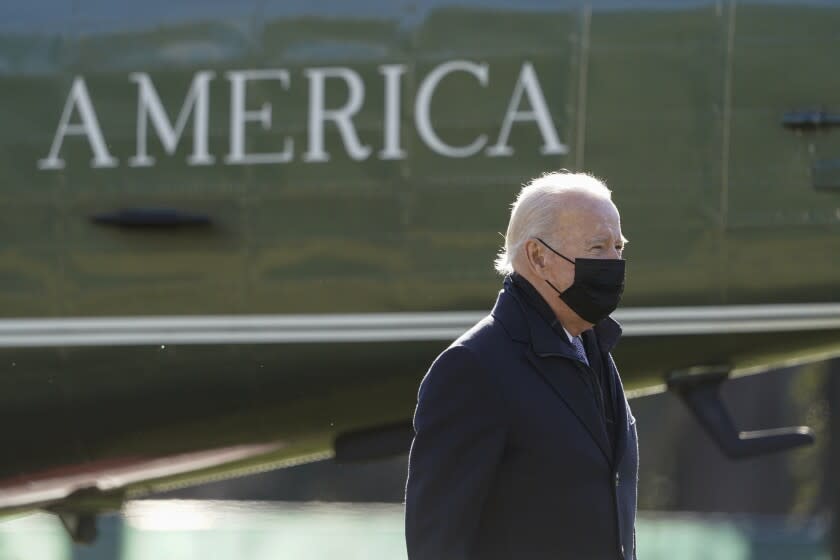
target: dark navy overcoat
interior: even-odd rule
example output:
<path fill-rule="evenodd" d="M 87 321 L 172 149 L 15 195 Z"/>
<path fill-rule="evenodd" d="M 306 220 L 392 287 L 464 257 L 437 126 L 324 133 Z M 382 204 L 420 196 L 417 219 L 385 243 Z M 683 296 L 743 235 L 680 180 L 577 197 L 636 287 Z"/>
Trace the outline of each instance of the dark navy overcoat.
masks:
<path fill-rule="evenodd" d="M 622 384 L 610 352 L 620 336 L 620 326 L 609 317 L 582 335 L 591 366 L 578 359 L 566 335 L 548 320 L 521 285 L 508 277 L 492 312 L 452 344 L 435 360 L 420 386 L 414 419 L 415 437 L 411 447 L 406 492 L 406 541 L 409 560 L 598 560 L 635 559 L 635 522 L 637 495 L 638 449 L 635 422 L 624 395 Z M 610 439 L 591 379 L 600 372 L 610 382 L 606 392 L 614 407 L 615 435 Z"/>

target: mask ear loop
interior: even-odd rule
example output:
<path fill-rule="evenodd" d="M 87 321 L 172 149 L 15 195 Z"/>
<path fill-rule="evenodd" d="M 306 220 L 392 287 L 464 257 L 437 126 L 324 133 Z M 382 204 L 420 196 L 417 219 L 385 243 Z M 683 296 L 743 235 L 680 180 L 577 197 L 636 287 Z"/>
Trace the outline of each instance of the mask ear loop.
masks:
<path fill-rule="evenodd" d="M 576 262 L 563 255 L 555 250 L 543 240 L 540 237 L 535 238 L 539 241 L 551 251 L 562 258 L 574 265 Z M 546 282 L 558 295 L 562 296 L 563 292 L 556 288 L 549 280 L 545 279 Z"/>
<path fill-rule="evenodd" d="M 536 239 L 542 243 L 547 248 L 554 253 L 567 261 L 572 264 L 575 264 L 575 261 L 570 259 L 567 257 L 563 255 L 554 249 L 544 241 L 541 238 L 537 237 Z"/>
<path fill-rule="evenodd" d="M 555 287 L 551 282 L 546 279 L 545 278 L 545 282 L 559 295 L 562 296 L 563 294 L 563 292 L 562 292 Z"/>

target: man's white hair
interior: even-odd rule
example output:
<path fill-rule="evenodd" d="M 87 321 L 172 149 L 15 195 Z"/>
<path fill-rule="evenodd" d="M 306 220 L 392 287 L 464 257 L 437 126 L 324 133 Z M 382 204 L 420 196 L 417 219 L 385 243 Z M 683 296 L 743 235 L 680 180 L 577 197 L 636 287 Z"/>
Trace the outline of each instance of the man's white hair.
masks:
<path fill-rule="evenodd" d="M 549 237 L 555 229 L 557 216 L 562 209 L 565 202 L 564 194 L 573 192 L 584 193 L 597 197 L 611 200 L 611 192 L 600 179 L 585 173 L 575 173 L 564 171 L 546 173 L 524 185 L 513 204 L 504 244 L 495 262 L 495 268 L 501 275 L 510 274 L 517 268 L 516 263 L 520 258 L 526 241 L 538 237 Z"/>

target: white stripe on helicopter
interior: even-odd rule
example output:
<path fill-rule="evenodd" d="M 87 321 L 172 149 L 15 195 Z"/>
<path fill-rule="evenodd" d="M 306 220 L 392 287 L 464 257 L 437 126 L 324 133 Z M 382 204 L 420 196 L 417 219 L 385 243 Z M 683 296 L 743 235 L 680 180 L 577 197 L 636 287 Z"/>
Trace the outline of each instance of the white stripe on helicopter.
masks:
<path fill-rule="evenodd" d="M 142 316 L 97 318 L 26 318 L 0 319 L 0 347 L 104 346 L 109 345 L 313 343 L 345 343 L 453 340 L 487 313 L 479 311 L 457 312 L 279 315 Z M 663 336 L 805 331 L 840 329 L 840 304 L 835 303 L 629 308 L 619 310 L 612 316 L 623 325 L 625 336 Z"/>

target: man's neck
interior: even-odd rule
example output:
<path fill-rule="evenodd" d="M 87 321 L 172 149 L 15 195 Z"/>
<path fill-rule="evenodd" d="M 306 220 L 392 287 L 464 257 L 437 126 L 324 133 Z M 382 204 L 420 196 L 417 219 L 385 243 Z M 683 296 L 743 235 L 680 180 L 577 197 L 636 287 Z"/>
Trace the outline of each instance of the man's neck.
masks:
<path fill-rule="evenodd" d="M 516 272 L 514 274 L 525 280 L 533 292 L 530 297 L 538 297 L 546 308 L 550 311 L 553 318 L 557 320 L 568 334 L 572 336 L 578 336 L 583 332 L 591 328 L 591 324 L 584 321 L 565 304 L 545 281 L 539 278 L 530 278 L 528 275 Z"/>
<path fill-rule="evenodd" d="M 514 272 L 512 278 L 514 283 L 522 293 L 530 306 L 549 324 L 559 323 L 559 321 L 550 305 L 529 279 L 518 273 Z"/>

